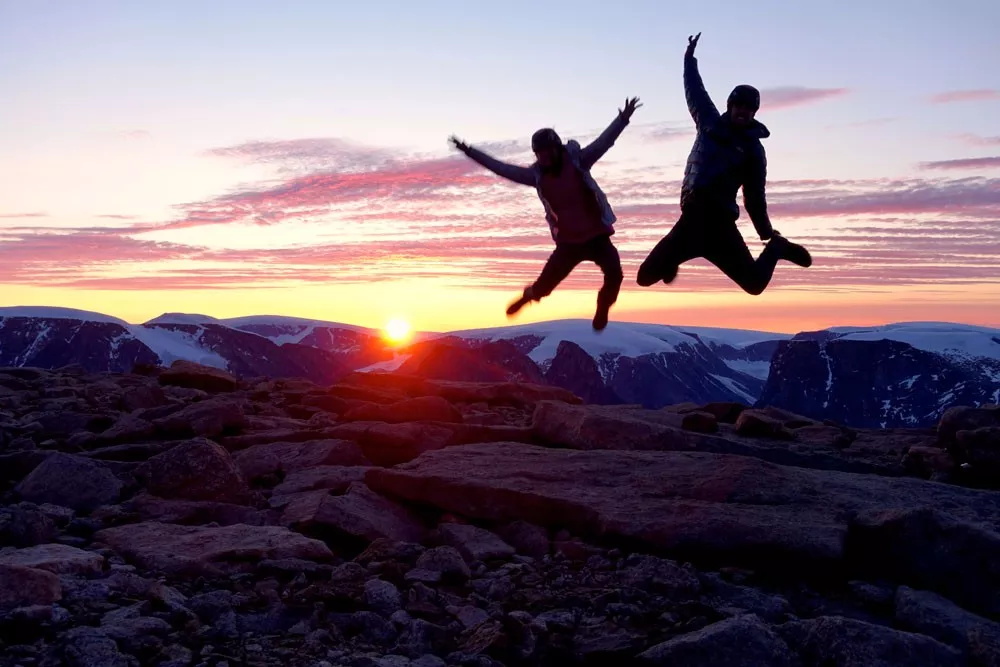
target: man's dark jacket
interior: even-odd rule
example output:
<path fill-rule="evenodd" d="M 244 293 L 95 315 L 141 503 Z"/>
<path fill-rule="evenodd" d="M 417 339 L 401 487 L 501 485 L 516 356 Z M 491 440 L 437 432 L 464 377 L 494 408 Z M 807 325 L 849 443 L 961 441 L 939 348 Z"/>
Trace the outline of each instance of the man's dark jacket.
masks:
<path fill-rule="evenodd" d="M 732 124 L 728 113 L 720 114 L 707 92 L 700 75 L 695 57 L 686 55 L 684 66 L 684 87 L 689 110 L 696 124 L 697 136 L 686 165 L 681 197 L 682 210 L 693 204 L 713 208 L 722 208 L 733 214 L 734 220 L 740 216 L 736 198 L 739 188 L 743 186 L 744 206 L 760 237 L 766 239 L 773 234 L 765 200 L 766 156 L 761 140 L 770 136 L 769 130 L 755 119 L 747 128 L 740 128 Z"/>

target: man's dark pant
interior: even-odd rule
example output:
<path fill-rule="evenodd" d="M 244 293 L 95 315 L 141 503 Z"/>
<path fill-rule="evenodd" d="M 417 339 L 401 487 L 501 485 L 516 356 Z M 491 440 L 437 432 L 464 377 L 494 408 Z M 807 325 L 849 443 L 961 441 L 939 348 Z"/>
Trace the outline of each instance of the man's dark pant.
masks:
<path fill-rule="evenodd" d="M 748 293 L 758 295 L 764 291 L 771 279 L 780 255 L 777 245 L 769 243 L 756 260 L 752 256 L 738 229 L 732 213 L 721 207 L 700 206 L 692 204 L 682 209 L 682 215 L 670 232 L 655 246 L 639 268 L 637 282 L 641 286 L 650 286 L 661 280 L 669 284 L 676 277 L 680 264 L 702 256 L 716 266 Z"/>
<path fill-rule="evenodd" d="M 546 263 L 541 273 L 530 289 L 530 297 L 536 301 L 547 296 L 569 275 L 576 266 L 585 261 L 592 261 L 602 270 L 604 278 L 603 285 L 598 295 L 598 303 L 609 306 L 616 302 L 623 279 L 623 274 L 619 254 L 608 235 L 603 235 L 584 243 L 573 244 L 563 243 L 558 244 Z"/>

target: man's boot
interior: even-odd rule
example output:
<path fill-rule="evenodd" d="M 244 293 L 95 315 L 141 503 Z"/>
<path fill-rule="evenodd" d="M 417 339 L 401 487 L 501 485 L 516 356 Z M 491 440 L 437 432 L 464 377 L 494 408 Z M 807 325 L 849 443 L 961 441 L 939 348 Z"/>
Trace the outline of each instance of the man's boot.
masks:
<path fill-rule="evenodd" d="M 774 230 L 772 238 L 768 243 L 768 247 L 774 246 L 774 250 L 778 253 L 779 258 L 793 263 L 807 269 L 812 263 L 811 255 L 804 246 L 792 242 Z"/>

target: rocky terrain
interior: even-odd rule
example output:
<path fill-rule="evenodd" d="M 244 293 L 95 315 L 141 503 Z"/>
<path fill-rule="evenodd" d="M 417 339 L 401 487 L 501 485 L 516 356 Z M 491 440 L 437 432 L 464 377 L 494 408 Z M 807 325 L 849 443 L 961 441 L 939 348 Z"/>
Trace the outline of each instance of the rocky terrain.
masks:
<path fill-rule="evenodd" d="M 565 389 L 526 383 L 433 380 L 402 374 L 352 373 L 330 386 L 305 380 L 240 379 L 217 369 L 177 360 L 168 368 L 141 364 L 128 373 L 91 373 L 82 367 L 0 369 L 0 664 L 25 666 L 295 666 L 432 667 L 444 665 L 673 665 L 882 666 L 1000 665 L 1000 406 L 951 408 L 932 428 L 865 430 L 809 419 L 780 409 L 731 403 L 677 404 L 653 411 L 636 405 L 590 406 Z"/>

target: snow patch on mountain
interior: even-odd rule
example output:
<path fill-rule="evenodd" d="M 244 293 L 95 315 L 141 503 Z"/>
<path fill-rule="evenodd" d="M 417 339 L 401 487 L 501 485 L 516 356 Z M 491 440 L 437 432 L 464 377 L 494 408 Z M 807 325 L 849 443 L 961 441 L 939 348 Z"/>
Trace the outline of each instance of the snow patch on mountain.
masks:
<path fill-rule="evenodd" d="M 827 329 L 841 340 L 873 341 L 878 340 L 892 340 L 908 344 L 917 349 L 944 355 L 971 358 L 985 358 L 1000 359 L 1000 329 L 970 325 L 934 322 L 906 322 L 874 327 L 835 327 Z"/>
<path fill-rule="evenodd" d="M 761 380 L 766 380 L 770 371 L 770 360 L 758 361 L 750 361 L 738 359 L 733 360 L 724 358 L 724 362 L 731 370 L 751 376 Z"/>
<path fill-rule="evenodd" d="M 392 372 L 398 370 L 406 361 L 410 359 L 412 355 L 406 354 L 397 355 L 391 360 L 380 362 L 358 369 L 358 372 Z"/>
<path fill-rule="evenodd" d="M 0 307 L 0 318 L 23 318 L 75 320 L 112 323 L 128 327 L 128 323 L 123 320 L 95 312 L 69 308 L 44 306 L 14 306 L 10 307 Z"/>
<path fill-rule="evenodd" d="M 198 334 L 191 334 L 184 331 L 165 328 L 161 326 L 149 327 L 142 325 L 129 325 L 128 329 L 133 336 L 153 351 L 160 359 L 163 366 L 168 366 L 176 360 L 187 360 L 200 364 L 228 370 L 228 363 L 224 358 L 215 352 L 200 345 L 203 329 L 199 329 Z"/>
<path fill-rule="evenodd" d="M 221 324 L 221 321 L 216 318 L 207 315 L 199 314 L 177 313 L 165 313 L 157 317 L 144 323 L 146 326 L 155 325 L 173 324 L 182 325 L 200 325 L 208 323 Z"/>
<path fill-rule="evenodd" d="M 303 337 L 316 328 L 328 328 L 349 330 L 378 336 L 378 330 L 366 327 L 322 320 L 286 316 L 268 315 L 259 316 L 247 316 L 217 320 L 223 325 L 235 328 L 241 328 L 249 326 L 267 326 L 293 328 L 301 328 L 300 331 L 307 330 Z"/>
<path fill-rule="evenodd" d="M 639 325 L 611 322 L 603 332 L 594 332 L 589 320 L 576 319 L 572 320 L 560 320 L 499 328 L 464 330 L 449 334 L 462 338 L 495 341 L 530 335 L 539 337 L 542 341 L 527 355 L 534 361 L 541 364 L 549 361 L 555 357 L 560 343 L 565 340 L 577 344 L 592 357 L 597 359 L 608 353 L 631 357 L 675 351 L 679 346 L 696 344 L 695 340 L 690 336 L 664 325 Z"/>

